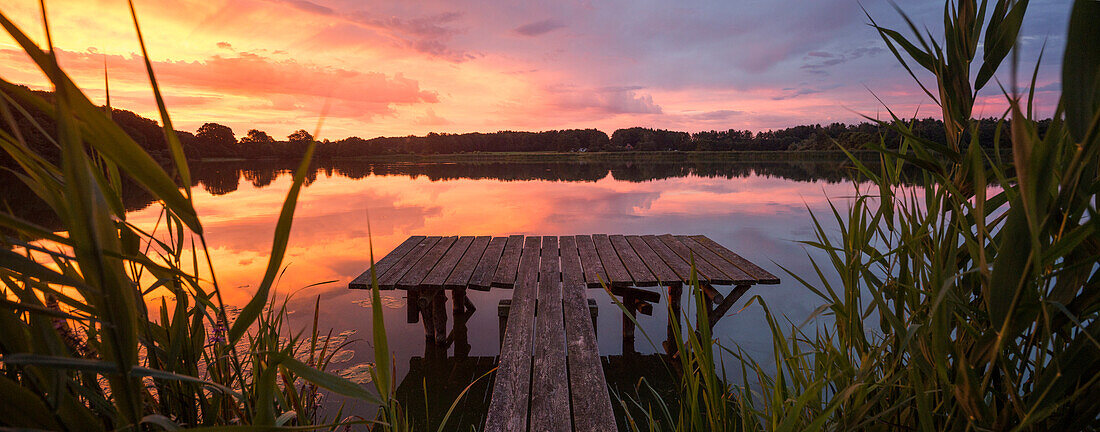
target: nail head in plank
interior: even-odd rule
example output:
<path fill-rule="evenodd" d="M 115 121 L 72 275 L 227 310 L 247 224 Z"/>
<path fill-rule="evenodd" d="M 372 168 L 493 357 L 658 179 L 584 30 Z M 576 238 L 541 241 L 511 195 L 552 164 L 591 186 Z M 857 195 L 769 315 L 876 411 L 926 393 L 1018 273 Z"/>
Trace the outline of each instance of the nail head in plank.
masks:
<path fill-rule="evenodd" d="M 389 269 L 419 244 L 424 238 L 424 236 L 410 236 L 404 241 L 383 257 L 373 264 L 374 273 L 376 278 L 380 277 L 385 271 Z M 369 289 L 371 282 L 371 268 L 369 268 L 349 283 L 349 288 L 354 289 Z"/>
<path fill-rule="evenodd" d="M 380 289 L 394 289 L 397 282 L 429 251 L 435 246 L 442 237 L 436 236 L 427 236 L 416 247 L 391 268 L 378 278 Z"/>
<path fill-rule="evenodd" d="M 418 287 L 431 270 L 433 269 L 446 252 L 457 240 L 457 236 L 449 236 L 441 239 L 413 265 L 405 275 L 400 278 L 396 284 L 396 288 L 405 289 Z"/>
<path fill-rule="evenodd" d="M 751 283 L 755 283 L 756 279 L 749 275 L 739 268 L 688 236 L 678 236 L 676 237 L 697 255 L 704 259 L 728 276 L 729 280 L 736 284 Z"/>
<path fill-rule="evenodd" d="M 755 279 L 761 284 L 777 284 L 781 281 L 776 276 L 758 266 L 711 239 L 703 235 L 690 236 L 699 243 L 714 252 L 718 255 L 736 266 Z"/>
<path fill-rule="evenodd" d="M 476 266 L 491 240 L 491 236 L 479 236 L 474 238 L 464 254 L 444 283 L 444 287 L 450 289 L 459 289 L 466 288 Z"/>
<path fill-rule="evenodd" d="M 631 276 L 635 286 L 655 286 L 657 283 L 657 279 L 649 269 L 623 235 L 610 235 L 609 239 L 615 251 Z"/>
<path fill-rule="evenodd" d="M 667 265 L 671 268 L 682 283 L 690 283 L 690 264 L 686 261 L 678 254 L 667 246 L 656 235 L 645 235 L 640 237 L 662 260 Z"/>
<path fill-rule="evenodd" d="M 508 237 L 493 237 L 478 263 L 469 281 L 469 287 L 474 289 L 483 290 L 489 290 Z"/>
<path fill-rule="evenodd" d="M 539 268 L 539 252 L 541 245 L 541 237 L 527 237 L 524 242 L 518 269 L 518 278 L 513 295 L 494 383 L 490 405 L 486 416 L 485 431 L 524 431 L 527 427 L 527 418 L 530 392 L 532 357 L 532 341 Z"/>
<path fill-rule="evenodd" d="M 462 236 L 457 238 L 453 244 L 439 260 L 420 284 L 420 286 L 428 288 L 440 289 L 444 287 L 444 283 L 456 267 L 458 263 L 475 238 L 471 236 Z"/>
<path fill-rule="evenodd" d="M 594 330 L 583 283 L 579 283 L 569 273 L 575 271 L 573 261 L 580 257 L 570 256 L 567 248 L 563 248 L 561 257 L 563 277 L 562 293 L 563 297 L 562 305 L 564 314 L 570 392 L 572 401 L 574 430 L 580 432 L 612 431 L 617 430 Z M 562 245 L 567 246 L 563 238 Z"/>
<path fill-rule="evenodd" d="M 575 237 L 583 271 L 589 288 L 597 288 L 601 287 L 600 279 L 609 284 L 609 279 L 604 268 L 597 252 L 593 241 L 591 235 L 577 235 Z"/>
<path fill-rule="evenodd" d="M 627 241 L 641 259 L 649 268 L 660 284 L 668 286 L 681 284 L 681 280 L 675 271 L 668 266 L 664 261 L 640 236 L 634 235 L 626 236 Z"/>
<path fill-rule="evenodd" d="M 634 282 L 626 268 L 618 256 L 613 247 L 607 234 L 596 234 L 591 237 L 594 244 L 607 275 L 610 280 L 610 284 L 614 286 L 629 286 Z"/>
<path fill-rule="evenodd" d="M 496 287 L 509 288 L 513 287 L 517 279 L 517 271 L 523 249 L 525 247 L 524 236 L 520 235 L 514 235 L 509 237 L 504 249 L 501 259 L 497 267 L 491 286 Z"/>
<path fill-rule="evenodd" d="M 537 431 L 567 431 L 570 427 L 569 388 L 566 367 L 566 353 L 562 306 L 562 298 L 557 237 L 549 236 L 543 238 L 541 250 L 534 345 L 530 415 L 530 429 Z"/>
<path fill-rule="evenodd" d="M 670 234 L 664 234 L 657 237 L 668 247 L 690 265 L 694 259 L 695 268 L 700 279 L 705 279 L 714 284 L 728 284 L 732 282 L 727 276 L 704 259 L 695 254 L 684 244 L 678 239 Z M 691 282 L 686 280 L 684 282 Z"/>

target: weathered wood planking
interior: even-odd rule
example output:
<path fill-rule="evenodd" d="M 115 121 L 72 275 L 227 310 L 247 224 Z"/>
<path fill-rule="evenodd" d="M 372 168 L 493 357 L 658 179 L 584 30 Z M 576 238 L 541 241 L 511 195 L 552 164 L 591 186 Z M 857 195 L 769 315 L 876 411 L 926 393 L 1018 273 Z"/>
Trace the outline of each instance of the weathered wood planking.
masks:
<path fill-rule="evenodd" d="M 532 356 L 532 333 L 535 320 L 535 304 L 538 284 L 540 237 L 527 237 L 524 243 L 521 260 L 517 269 L 518 280 L 511 304 L 492 394 L 492 401 L 488 410 L 484 430 L 489 432 L 506 431 L 525 431 L 527 427 L 527 419 L 530 391 Z"/>
<path fill-rule="evenodd" d="M 704 259 L 712 265 L 724 273 L 733 284 L 755 283 L 756 279 L 746 273 L 736 266 L 722 258 L 709 249 L 700 244 L 690 237 L 686 236 L 675 236 L 693 252 L 694 252 L 697 260 Z"/>
<path fill-rule="evenodd" d="M 402 258 L 392 267 L 381 276 L 378 277 L 378 282 L 381 289 L 394 289 L 397 282 L 402 277 L 430 250 L 435 246 L 442 237 L 436 236 L 430 236 L 424 238 L 415 248 Z"/>
<path fill-rule="evenodd" d="M 611 244 L 625 267 L 631 276 L 634 286 L 653 286 L 657 285 L 657 279 L 635 251 L 623 235 L 611 235 L 609 238 Z"/>
<path fill-rule="evenodd" d="M 640 237 L 662 260 L 665 264 L 675 272 L 681 282 L 690 283 L 690 264 L 680 257 L 676 252 L 672 250 L 654 235 L 645 235 Z"/>
<path fill-rule="evenodd" d="M 597 252 L 593 241 L 591 235 L 577 235 L 575 237 L 580 258 L 583 265 L 584 276 L 587 282 L 587 287 L 592 288 L 597 288 L 601 287 L 601 280 L 606 283 L 610 283 L 609 279 L 604 268 Z"/>
<path fill-rule="evenodd" d="M 460 289 L 467 288 L 476 267 L 491 240 L 491 236 L 479 236 L 474 239 L 445 282 L 444 287 L 450 289 Z"/>
<path fill-rule="evenodd" d="M 570 396 L 572 401 L 572 416 L 575 431 L 582 432 L 613 431 L 617 428 L 599 354 L 594 330 L 585 292 L 586 285 L 575 237 L 563 236 L 560 240 L 560 249 L 562 280 L 562 304 L 567 352 Z"/>
<path fill-rule="evenodd" d="M 458 238 L 440 259 L 419 285 L 419 287 L 440 289 L 444 287 L 444 283 L 456 267 L 459 262 L 475 238 L 471 236 L 463 236 Z"/>
<path fill-rule="evenodd" d="M 489 243 L 477 265 L 469 281 L 469 287 L 474 289 L 483 290 L 489 290 L 504 248 L 508 239 L 507 237 L 494 237 Z"/>
<path fill-rule="evenodd" d="M 441 239 L 429 250 L 409 269 L 407 273 L 398 280 L 395 286 L 400 289 L 417 288 L 427 275 L 436 265 L 440 259 L 457 239 L 457 236 L 449 236 Z"/>
<path fill-rule="evenodd" d="M 629 244 L 641 259 L 649 268 L 660 284 L 670 286 L 682 284 L 682 280 L 674 270 L 667 265 L 664 261 L 640 236 L 634 235 L 630 235 L 625 237 Z"/>
<path fill-rule="evenodd" d="M 569 391 L 566 367 L 566 352 L 562 308 L 562 297 L 559 264 L 558 237 L 548 236 L 542 240 L 538 289 L 532 374 L 530 416 L 530 431 L 568 431 L 571 426 L 569 411 Z"/>
<path fill-rule="evenodd" d="M 607 273 L 609 281 L 612 286 L 628 286 L 634 283 L 632 278 L 615 251 L 607 234 L 593 234 L 592 239 L 603 266 Z"/>
<path fill-rule="evenodd" d="M 690 236 L 690 237 L 709 249 L 747 273 L 761 284 L 778 284 L 779 280 L 776 276 L 747 260 L 725 247 L 703 235 Z"/>
<path fill-rule="evenodd" d="M 656 236 L 670 249 L 682 258 L 686 262 L 690 264 L 694 261 L 696 271 L 701 281 L 705 279 L 711 283 L 716 284 L 730 284 L 732 281 L 722 272 L 706 261 L 695 254 L 675 237 L 669 234 Z"/>
<path fill-rule="evenodd" d="M 523 235 L 514 235 L 509 237 L 492 281 L 491 287 L 512 288 L 517 279 L 517 273 L 521 255 L 525 246 Z"/>
<path fill-rule="evenodd" d="M 383 257 L 373 264 L 373 268 L 376 279 L 398 262 L 402 258 L 416 247 L 425 237 L 423 236 L 411 236 Z M 354 289 L 370 289 L 372 268 L 369 268 L 349 283 L 349 288 Z"/>

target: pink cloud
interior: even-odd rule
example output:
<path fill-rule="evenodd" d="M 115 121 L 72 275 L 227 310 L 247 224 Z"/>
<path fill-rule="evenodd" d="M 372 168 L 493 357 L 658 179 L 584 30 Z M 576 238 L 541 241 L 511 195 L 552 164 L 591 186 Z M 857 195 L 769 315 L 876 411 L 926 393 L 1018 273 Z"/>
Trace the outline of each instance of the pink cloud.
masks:
<path fill-rule="evenodd" d="M 198 99 L 217 100 L 223 95 L 235 95 L 261 99 L 265 108 L 295 112 L 305 106 L 313 107 L 327 98 L 336 101 L 330 114 L 335 116 L 368 118 L 379 115 L 393 115 L 395 105 L 435 104 L 440 101 L 438 92 L 421 89 L 418 81 L 406 77 L 401 73 L 389 75 L 378 72 L 368 72 L 302 63 L 292 59 L 281 60 L 253 53 L 217 54 L 200 61 L 155 61 L 153 67 L 159 83 L 177 88 L 183 88 L 212 93 L 206 96 L 191 96 L 188 105 L 199 105 Z M 124 81 L 141 86 L 148 81 L 143 61 L 139 56 L 106 55 L 90 52 L 59 51 L 60 61 L 68 73 L 79 75 L 101 75 L 105 64 L 112 81 Z M 0 50 L 0 59 L 15 59 L 24 55 L 20 52 L 11 50 Z"/>

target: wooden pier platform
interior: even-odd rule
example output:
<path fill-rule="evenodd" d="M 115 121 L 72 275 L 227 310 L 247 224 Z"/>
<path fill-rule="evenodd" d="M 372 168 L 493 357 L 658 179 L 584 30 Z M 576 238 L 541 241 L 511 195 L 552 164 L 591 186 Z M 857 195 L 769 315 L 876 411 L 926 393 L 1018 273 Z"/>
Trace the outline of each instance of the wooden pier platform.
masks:
<path fill-rule="evenodd" d="M 690 281 L 690 265 L 694 261 L 698 278 L 706 296 L 712 326 L 752 284 L 778 284 L 778 278 L 705 236 L 599 235 L 566 236 L 452 237 L 412 236 L 376 263 L 374 271 L 381 289 L 409 289 L 409 319 L 413 323 L 418 311 L 425 319 L 425 329 L 441 344 L 446 338 L 443 290 L 451 290 L 455 311 L 464 307 L 466 289 L 514 288 L 484 429 L 488 431 L 615 431 L 615 422 L 585 290 L 607 284 L 614 295 L 621 296 L 630 313 L 647 312 L 660 298 L 660 293 L 637 287 L 667 287 L 677 312 L 681 287 Z M 370 288 L 370 268 L 350 283 L 350 288 Z M 633 343 L 633 322 L 623 317 L 624 351 L 627 338 Z M 733 285 L 725 296 L 718 292 L 713 285 Z"/>

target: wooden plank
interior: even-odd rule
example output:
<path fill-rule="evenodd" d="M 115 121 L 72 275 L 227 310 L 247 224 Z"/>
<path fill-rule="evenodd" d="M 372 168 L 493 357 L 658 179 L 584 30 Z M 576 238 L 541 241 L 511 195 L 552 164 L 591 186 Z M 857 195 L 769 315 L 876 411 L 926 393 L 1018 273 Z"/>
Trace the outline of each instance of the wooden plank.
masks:
<path fill-rule="evenodd" d="M 645 235 L 640 238 L 660 257 L 662 261 L 672 269 L 682 283 L 690 283 L 690 264 L 687 262 L 654 235 Z"/>
<path fill-rule="evenodd" d="M 440 259 L 420 284 L 421 287 L 442 289 L 446 280 L 456 267 L 459 261 L 475 238 L 471 236 L 463 236 L 457 238 L 452 245 Z"/>
<path fill-rule="evenodd" d="M 566 352 L 562 308 L 562 297 L 559 264 L 558 238 L 553 236 L 543 237 L 541 249 L 534 346 L 534 358 L 532 372 L 531 412 L 530 431 L 568 431 L 571 426 L 570 418 L 569 393 L 566 366 Z"/>
<path fill-rule="evenodd" d="M 658 280 L 638 255 L 623 235 L 611 235 L 609 238 L 611 244 L 632 278 L 635 286 L 653 286 L 657 285 Z"/>
<path fill-rule="evenodd" d="M 618 256 L 613 247 L 607 234 L 596 234 L 591 237 L 612 286 L 629 286 L 634 282 L 631 277 L 630 274 Z"/>
<path fill-rule="evenodd" d="M 755 279 L 761 284 L 777 284 L 780 282 L 778 278 L 769 272 L 763 269 L 725 247 L 703 235 L 690 236 L 699 243 L 714 252 L 722 258 L 736 266 Z"/>
<path fill-rule="evenodd" d="M 444 283 L 444 287 L 448 289 L 462 289 L 467 288 L 468 283 L 483 253 L 491 240 L 491 236 L 479 236 L 474 238 L 464 254 Z"/>
<path fill-rule="evenodd" d="M 724 273 L 733 284 L 755 283 L 756 279 L 746 273 L 736 266 L 722 258 L 712 251 L 700 244 L 692 238 L 688 236 L 677 236 L 675 237 L 694 252 L 697 260 L 704 259 Z"/>
<path fill-rule="evenodd" d="M 675 237 L 669 234 L 657 236 L 666 246 L 682 258 L 682 260 L 690 264 L 693 258 L 696 270 L 701 280 L 705 279 L 715 284 L 728 284 L 732 282 L 726 275 L 705 260 L 692 253 L 690 249 Z"/>
<path fill-rule="evenodd" d="M 518 270 L 518 282 L 514 291 L 506 326 L 502 348 L 493 386 L 491 403 L 486 415 L 485 431 L 493 432 L 502 431 L 525 431 L 527 427 L 527 419 L 531 379 L 532 353 L 532 337 L 535 318 L 535 307 L 539 268 L 539 251 L 541 247 L 541 237 L 533 236 L 525 239 Z"/>
<path fill-rule="evenodd" d="M 402 258 L 416 247 L 426 236 L 410 236 L 404 241 L 383 257 L 374 263 L 373 268 L 375 272 L 375 278 L 380 277 L 385 271 L 389 269 Z M 349 283 L 349 288 L 354 289 L 370 289 L 371 277 L 371 268 L 369 268 Z"/>
<path fill-rule="evenodd" d="M 397 282 L 402 277 L 411 269 L 420 258 L 435 246 L 442 237 L 436 236 L 430 236 L 424 238 L 417 246 L 392 267 L 382 275 L 378 277 L 378 282 L 381 289 L 394 289 Z"/>
<path fill-rule="evenodd" d="M 523 246 L 525 246 L 523 235 L 514 235 L 509 237 L 504 249 L 491 284 L 492 287 L 510 288 L 513 287 L 517 279 L 517 273 Z"/>
<path fill-rule="evenodd" d="M 457 239 L 456 235 L 455 236 L 443 237 L 412 266 L 405 275 L 400 278 L 395 285 L 399 289 L 417 288 L 427 275 L 436 265 L 440 259 L 453 244 Z"/>
<path fill-rule="evenodd" d="M 507 237 L 494 237 L 489 243 L 477 265 L 469 281 L 469 287 L 481 290 L 489 290 L 499 262 L 506 243 L 508 239 Z"/>
<path fill-rule="evenodd" d="M 575 237 L 585 279 L 589 288 L 597 288 L 601 287 L 600 279 L 607 283 L 609 281 L 608 277 L 597 252 L 593 241 L 591 235 L 577 235 Z"/>
<path fill-rule="evenodd" d="M 568 365 L 569 390 L 571 395 L 574 430 L 579 432 L 616 431 L 616 424 L 599 353 L 592 321 L 586 297 L 584 276 L 575 237 L 564 236 L 560 240 L 560 247 L 562 282 L 562 303 Z"/>
<path fill-rule="evenodd" d="M 668 266 L 660 256 L 639 236 L 635 235 L 625 236 L 628 243 L 651 271 L 661 285 L 668 286 L 681 284 L 682 280 L 674 270 Z"/>
<path fill-rule="evenodd" d="M 571 284 L 586 287 L 585 279 L 577 244 L 577 238 L 574 236 L 561 236 L 559 239 L 559 249 L 562 280 L 563 286 Z"/>

